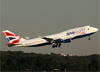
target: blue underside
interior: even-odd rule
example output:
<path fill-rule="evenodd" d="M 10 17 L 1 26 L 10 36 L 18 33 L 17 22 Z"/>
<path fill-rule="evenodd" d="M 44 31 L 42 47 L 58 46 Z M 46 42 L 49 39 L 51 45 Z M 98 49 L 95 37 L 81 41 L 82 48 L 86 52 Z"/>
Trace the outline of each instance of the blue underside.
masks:
<path fill-rule="evenodd" d="M 74 37 L 73 39 L 72 37 L 72 40 L 84 37 L 89 36 L 95 33 L 89 33 L 91 34 L 86 34 Z M 50 45 L 52 43 L 44 43 L 40 44 L 29 46 L 27 47 L 35 47 L 47 45 Z M 69 40 L 68 38 L 67 40 Z M 58 42 L 57 41 L 57 43 L 58 43 Z M 66 43 L 67 43 L 67 42 L 66 41 Z"/>
<path fill-rule="evenodd" d="M 71 39 L 67 39 L 63 41 L 66 41 L 63 43 L 67 43 L 71 42 Z"/>
<path fill-rule="evenodd" d="M 89 36 L 95 33 L 88 33 L 90 34 L 86 34 L 74 37 L 73 39 L 72 37 L 72 40 L 84 37 Z"/>

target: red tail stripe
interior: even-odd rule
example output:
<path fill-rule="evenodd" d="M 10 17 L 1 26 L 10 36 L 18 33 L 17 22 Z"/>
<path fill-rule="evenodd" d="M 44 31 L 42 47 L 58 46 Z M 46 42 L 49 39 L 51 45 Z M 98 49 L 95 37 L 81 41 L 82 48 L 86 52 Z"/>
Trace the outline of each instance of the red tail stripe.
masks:
<path fill-rule="evenodd" d="M 13 34 L 6 32 L 5 31 L 4 35 L 9 36 L 18 36 L 15 34 Z"/>

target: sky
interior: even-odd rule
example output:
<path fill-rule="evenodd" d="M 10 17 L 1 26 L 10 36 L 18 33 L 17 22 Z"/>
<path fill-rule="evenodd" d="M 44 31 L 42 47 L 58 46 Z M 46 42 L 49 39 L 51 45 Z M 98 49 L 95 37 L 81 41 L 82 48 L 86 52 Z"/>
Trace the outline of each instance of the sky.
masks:
<path fill-rule="evenodd" d="M 24 38 L 26 37 L 35 38 L 39 36 L 43 36 L 57 33 L 70 29 L 71 29 L 88 25 L 90 25 L 94 27 L 99 28 L 99 5 L 100 1 L 98 0 L 1 0 L 0 14 L 1 26 L 0 26 L 1 31 L 4 30 L 9 30 L 18 35 Z M 74 40 L 70 43 L 66 43 L 62 44 L 61 48 L 53 48 L 50 45 L 41 47 L 9 47 L 5 44 L 8 44 L 8 42 L 2 33 L 0 34 L 1 42 L 0 44 L 2 52 L 3 51 L 19 51 L 30 52 L 47 54 L 50 53 L 55 53 L 59 54 L 60 53 L 76 55 L 86 55 L 95 54 L 99 54 L 100 50 L 99 49 L 99 32 L 98 32 L 91 36 L 91 40 L 88 40 L 88 37 L 83 38 Z"/>

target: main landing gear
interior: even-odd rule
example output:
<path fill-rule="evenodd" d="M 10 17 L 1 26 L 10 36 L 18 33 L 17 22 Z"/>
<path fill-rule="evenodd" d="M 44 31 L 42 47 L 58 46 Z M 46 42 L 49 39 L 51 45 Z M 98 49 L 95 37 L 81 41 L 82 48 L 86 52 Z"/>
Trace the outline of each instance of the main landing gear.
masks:
<path fill-rule="evenodd" d="M 61 43 L 53 43 L 52 46 L 52 48 L 59 47 L 61 46 Z"/>
<path fill-rule="evenodd" d="M 89 35 L 88 40 L 92 40 L 91 39 Z"/>

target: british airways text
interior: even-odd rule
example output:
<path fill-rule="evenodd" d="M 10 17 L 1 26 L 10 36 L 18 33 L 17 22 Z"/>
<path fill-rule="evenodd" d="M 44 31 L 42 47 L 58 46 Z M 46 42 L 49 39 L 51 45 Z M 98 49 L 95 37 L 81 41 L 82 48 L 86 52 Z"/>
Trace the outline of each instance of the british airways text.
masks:
<path fill-rule="evenodd" d="M 83 28 L 75 31 L 67 32 L 66 35 L 70 35 L 80 33 L 85 32 L 85 28 Z"/>

